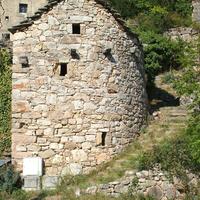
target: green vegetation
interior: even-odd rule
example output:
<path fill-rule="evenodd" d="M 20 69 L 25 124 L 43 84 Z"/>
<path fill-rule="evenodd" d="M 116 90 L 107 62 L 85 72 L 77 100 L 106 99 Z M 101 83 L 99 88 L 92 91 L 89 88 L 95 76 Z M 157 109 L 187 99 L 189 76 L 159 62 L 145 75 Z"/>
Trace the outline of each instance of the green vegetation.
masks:
<path fill-rule="evenodd" d="M 89 200 L 87 199 L 92 200 L 154 200 L 153 198 L 149 197 L 145 197 L 141 195 L 135 196 L 137 195 L 125 194 L 118 197 L 114 197 L 106 196 L 102 194 L 88 195 L 82 195 L 79 197 L 78 197 L 74 195 L 74 191 L 73 190 L 70 192 L 67 190 L 66 189 L 64 194 L 63 192 L 62 195 L 63 199 L 76 200 Z"/>
<path fill-rule="evenodd" d="M 11 59 L 9 53 L 4 49 L 0 49 L 0 156 L 5 151 L 10 149 L 11 141 L 10 129 L 11 127 L 11 66 L 10 68 L 11 63 Z"/>
<path fill-rule="evenodd" d="M 185 42 L 181 41 L 182 40 L 173 41 L 161 35 L 151 31 L 146 31 L 148 32 L 142 32 L 140 33 L 140 37 L 145 45 L 144 46 L 145 66 L 146 71 L 148 79 L 148 90 L 149 92 L 152 88 L 154 84 L 155 77 L 160 73 L 165 71 L 169 71 L 172 68 L 178 68 L 181 64 L 179 60 L 180 57 L 183 57 L 184 53 L 184 46 L 186 45 Z"/>
<path fill-rule="evenodd" d="M 173 1 L 169 0 L 122 0 L 124 1 L 118 0 L 109 0 L 111 4 L 115 9 L 119 11 L 123 18 L 127 19 L 131 19 L 138 25 L 141 30 L 154 30 L 158 32 L 162 32 L 168 29 L 168 28 L 180 26 L 189 26 L 191 23 L 191 19 L 192 7 L 191 0 L 177 0 Z"/>
<path fill-rule="evenodd" d="M 185 96 L 190 97 L 193 99 L 191 107 L 194 109 L 194 115 L 199 115 L 200 113 L 200 75 L 199 77 L 200 71 L 200 35 L 199 38 L 191 44 L 186 46 L 184 50 L 184 56 L 180 57 L 180 62 L 182 67 L 181 72 L 181 74 L 177 75 L 175 78 L 173 85 L 175 89 L 176 89 L 180 96 Z"/>
<path fill-rule="evenodd" d="M 0 191 L 4 191 L 10 194 L 15 190 L 21 186 L 20 183 L 20 178 L 19 173 L 17 173 L 15 172 L 13 167 L 11 166 L 6 167 L 8 166 L 0 168 Z"/>
<path fill-rule="evenodd" d="M 158 163 L 160 164 L 163 170 L 168 171 L 171 175 L 175 175 L 182 179 L 187 185 L 188 179 L 187 181 L 186 170 L 192 171 L 193 173 L 198 174 L 200 171 L 200 106 L 200 78 L 199 74 L 200 70 L 199 54 L 200 46 L 200 38 L 192 44 L 187 44 L 185 43 L 182 47 L 183 55 L 177 58 L 180 66 L 179 71 L 170 71 L 164 78 L 165 83 L 171 84 L 178 94 L 192 100 L 189 106 L 192 113 L 188 122 L 188 126 L 186 130 L 181 132 L 180 136 L 172 140 L 168 140 L 155 147 L 154 147 L 153 151 L 146 152 L 140 158 L 139 165 L 139 169 L 150 169 Z"/>

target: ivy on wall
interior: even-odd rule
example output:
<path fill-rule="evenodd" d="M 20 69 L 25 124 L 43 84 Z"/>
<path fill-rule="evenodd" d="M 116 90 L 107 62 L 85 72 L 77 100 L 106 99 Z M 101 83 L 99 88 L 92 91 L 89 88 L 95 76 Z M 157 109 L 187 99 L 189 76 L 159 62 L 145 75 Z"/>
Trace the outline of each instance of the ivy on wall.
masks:
<path fill-rule="evenodd" d="M 11 115 L 11 58 L 7 50 L 5 49 L 0 49 L 0 156 L 1 156 L 3 152 L 8 150 L 10 149 L 11 141 Z"/>

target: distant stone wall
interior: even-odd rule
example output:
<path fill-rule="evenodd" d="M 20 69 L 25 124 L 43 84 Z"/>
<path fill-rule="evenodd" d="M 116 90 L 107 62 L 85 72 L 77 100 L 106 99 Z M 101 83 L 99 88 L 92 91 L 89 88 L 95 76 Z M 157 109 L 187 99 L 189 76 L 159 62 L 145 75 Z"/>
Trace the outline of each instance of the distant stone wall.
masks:
<path fill-rule="evenodd" d="M 193 21 L 198 22 L 200 22 L 200 1 L 198 0 L 194 0 L 193 2 L 192 0 L 193 10 L 193 16 L 192 14 Z"/>
<path fill-rule="evenodd" d="M 170 37 L 172 39 L 177 39 L 179 38 L 185 41 L 189 42 L 193 40 L 193 41 L 198 38 L 198 31 L 195 30 L 191 28 L 185 27 L 177 27 L 179 28 L 175 28 L 169 29 L 166 33 L 165 31 L 164 35 Z"/>
<path fill-rule="evenodd" d="M 143 63 L 143 55 L 142 48 L 137 38 L 127 34 L 110 13 L 101 5 L 92 0 L 68 0 L 60 3 L 47 13 L 43 14 L 40 19 L 36 20 L 28 29 L 13 35 L 13 69 L 12 116 L 12 159 L 18 170 L 22 170 L 22 164 L 23 158 L 36 155 L 44 158 L 45 174 L 49 176 L 63 175 L 67 173 L 78 174 L 87 172 L 101 163 L 110 159 L 132 141 L 146 120 L 146 96 Z M 73 34 L 73 24 L 80 24 L 80 34 Z M 59 76 L 65 71 L 66 76 Z M 61 73 L 63 64 L 65 68 Z"/>
<path fill-rule="evenodd" d="M 116 197 L 122 194 L 129 193 L 137 194 L 141 194 L 145 196 L 149 196 L 153 197 L 157 200 L 181 200 L 185 199 L 186 195 L 186 191 L 189 189 L 194 198 L 196 194 L 199 187 L 199 177 L 193 174 L 188 172 L 188 182 L 186 187 L 181 180 L 175 177 L 171 181 L 167 173 L 164 172 L 157 167 L 152 170 L 136 172 L 132 171 L 127 171 L 125 177 L 113 182 L 107 184 L 103 184 L 90 187 L 85 190 L 80 191 L 80 195 L 84 193 L 84 194 L 88 194 L 103 193 L 107 195 L 116 196 Z M 193 189 L 196 188 L 196 190 Z"/>

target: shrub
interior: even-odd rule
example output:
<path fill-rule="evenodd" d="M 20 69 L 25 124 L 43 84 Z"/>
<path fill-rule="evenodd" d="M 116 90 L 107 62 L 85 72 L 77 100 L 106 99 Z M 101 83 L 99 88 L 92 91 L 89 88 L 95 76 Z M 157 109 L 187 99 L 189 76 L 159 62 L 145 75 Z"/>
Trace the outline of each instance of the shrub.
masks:
<path fill-rule="evenodd" d="M 147 74 L 148 80 L 148 89 L 151 89 L 154 82 L 155 77 L 161 72 L 165 71 L 169 71 L 172 68 L 178 68 L 180 65 L 180 57 L 183 57 L 184 53 L 184 48 L 186 44 L 186 43 L 181 40 L 175 41 L 173 41 L 168 38 L 150 31 L 146 32 L 140 32 L 139 30 L 140 37 L 144 45 L 145 68 Z"/>
<path fill-rule="evenodd" d="M 185 181 L 187 181 L 188 180 L 184 180 L 186 173 L 186 169 L 191 170 L 195 173 L 199 173 L 200 171 L 200 167 L 198 159 L 196 159 L 196 153 L 194 157 L 191 150 L 191 146 L 193 148 L 191 141 L 192 140 L 188 140 L 188 136 L 187 135 L 183 135 L 178 138 L 172 141 L 166 141 L 162 144 L 154 148 L 152 151 L 144 153 L 139 159 L 139 168 L 140 170 L 149 169 L 153 168 L 158 162 L 161 166 L 162 170 L 167 171 L 172 175 L 176 175 L 177 176 Z"/>
<path fill-rule="evenodd" d="M 25 200 L 30 199 L 30 197 L 27 192 L 26 192 L 23 190 L 17 190 L 13 191 L 13 192 L 11 196 L 12 196 L 12 199 L 17 200 Z"/>
<path fill-rule="evenodd" d="M 195 115 L 190 119 L 189 125 L 186 132 L 186 136 L 188 144 L 189 150 L 190 153 L 194 161 L 199 165 L 200 165 L 200 113 Z"/>
<path fill-rule="evenodd" d="M 192 5 L 191 1 L 185 0 L 177 0 L 173 1 L 169 0 L 122 0 L 124 1 L 118 0 L 109 0 L 109 1 L 114 8 L 121 14 L 123 18 L 127 19 L 131 18 L 135 20 L 140 28 L 145 31 L 151 30 L 152 31 L 161 33 L 171 27 L 182 26 L 190 26 L 192 21 L 191 19 L 192 9 Z"/>
<path fill-rule="evenodd" d="M 171 72 L 169 72 L 165 74 L 163 78 L 163 82 L 167 84 L 173 84 L 175 80 L 175 77 L 173 73 Z"/>
<path fill-rule="evenodd" d="M 21 186 L 20 182 L 20 178 L 19 173 L 15 172 L 14 168 L 11 166 L 6 167 L 0 168 L 0 191 L 4 191 L 10 194 L 16 189 L 20 187 Z"/>
<path fill-rule="evenodd" d="M 199 55 L 200 49 L 200 37 L 193 43 L 189 44 L 185 46 L 184 51 L 184 55 L 179 57 L 179 61 L 181 66 L 182 66 L 181 72 L 176 78 L 174 82 L 174 87 L 180 96 L 186 96 L 192 98 L 192 102 L 191 106 L 196 114 L 200 113 L 200 75 L 199 77 L 200 69 L 200 59 Z"/>

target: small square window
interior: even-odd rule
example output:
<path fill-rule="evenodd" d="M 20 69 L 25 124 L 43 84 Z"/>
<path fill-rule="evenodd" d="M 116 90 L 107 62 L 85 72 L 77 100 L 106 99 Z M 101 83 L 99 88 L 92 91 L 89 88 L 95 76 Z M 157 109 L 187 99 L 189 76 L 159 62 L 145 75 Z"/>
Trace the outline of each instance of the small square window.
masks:
<path fill-rule="evenodd" d="M 67 63 L 60 63 L 60 76 L 65 76 L 67 73 Z"/>
<path fill-rule="evenodd" d="M 19 13 L 27 13 L 28 8 L 28 4 L 19 4 Z"/>
<path fill-rule="evenodd" d="M 80 24 L 72 24 L 72 33 L 75 34 L 80 34 Z"/>
<path fill-rule="evenodd" d="M 22 68 L 28 68 L 29 67 L 29 63 L 28 58 L 27 56 L 23 56 L 19 57 L 19 63 L 21 64 Z"/>
<path fill-rule="evenodd" d="M 2 35 L 2 39 L 6 41 L 9 40 L 10 40 L 10 34 L 8 33 L 3 33 Z"/>

